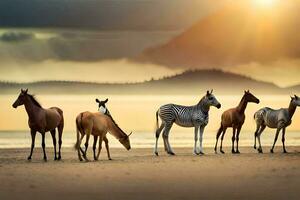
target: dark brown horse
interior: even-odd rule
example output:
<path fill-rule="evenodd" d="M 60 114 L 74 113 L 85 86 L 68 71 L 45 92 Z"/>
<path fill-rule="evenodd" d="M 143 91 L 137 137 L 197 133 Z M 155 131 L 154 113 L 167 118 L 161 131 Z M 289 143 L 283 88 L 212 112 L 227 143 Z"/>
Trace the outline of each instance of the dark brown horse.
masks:
<path fill-rule="evenodd" d="M 216 154 L 217 152 L 217 148 L 218 140 L 222 132 L 221 141 L 220 152 L 223 153 L 225 152 L 222 149 L 223 139 L 225 134 L 228 127 L 232 127 L 233 129 L 232 144 L 232 153 L 240 153 L 238 148 L 239 136 L 240 132 L 245 120 L 245 110 L 249 102 L 257 103 L 257 104 L 261 101 L 257 98 L 252 94 L 248 91 L 245 91 L 243 96 L 238 106 L 234 108 L 228 110 L 223 113 L 221 119 L 221 125 L 217 133 L 216 140 L 215 148 L 214 149 Z M 235 139 L 237 144 L 236 151 L 235 151 L 234 147 L 234 143 Z"/>
<path fill-rule="evenodd" d="M 61 160 L 61 154 L 62 136 L 64 125 L 63 111 L 56 107 L 52 107 L 48 109 L 44 109 L 37 101 L 32 95 L 28 94 L 28 89 L 24 90 L 22 89 L 20 94 L 16 101 L 14 102 L 13 107 L 16 108 L 19 106 L 24 105 L 29 118 L 28 123 L 31 130 L 31 136 L 32 140 L 31 149 L 30 155 L 28 156 L 28 160 L 31 160 L 34 147 L 35 141 L 36 132 L 40 132 L 42 136 L 42 145 L 44 157 L 45 162 L 47 159 L 45 148 L 45 133 L 50 131 L 53 140 L 54 150 L 54 160 Z M 59 146 L 58 157 L 56 151 L 56 144 L 55 129 L 58 128 L 58 137 L 59 135 L 58 142 Z"/>

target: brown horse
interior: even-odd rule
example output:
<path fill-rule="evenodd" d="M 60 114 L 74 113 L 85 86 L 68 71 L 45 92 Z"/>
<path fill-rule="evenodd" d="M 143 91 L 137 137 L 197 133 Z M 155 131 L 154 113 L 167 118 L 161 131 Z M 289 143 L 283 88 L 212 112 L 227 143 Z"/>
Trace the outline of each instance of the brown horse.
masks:
<path fill-rule="evenodd" d="M 218 140 L 222 132 L 221 141 L 220 152 L 223 153 L 225 152 L 222 149 L 223 139 L 225 134 L 228 127 L 232 127 L 233 129 L 232 144 L 232 153 L 240 153 L 238 148 L 239 136 L 243 123 L 244 125 L 245 117 L 245 110 L 249 102 L 257 103 L 257 104 L 261 101 L 252 94 L 248 91 L 245 91 L 243 96 L 238 106 L 234 108 L 228 110 L 223 113 L 221 119 L 221 125 L 217 133 L 216 140 L 215 148 L 214 149 L 216 154 L 217 152 L 217 148 Z M 237 144 L 236 151 L 235 151 L 234 147 L 234 143 L 235 139 Z"/>
<path fill-rule="evenodd" d="M 106 115 L 99 112 L 95 113 L 87 112 L 83 112 L 78 115 L 76 119 L 77 135 L 77 141 L 75 147 L 78 152 L 78 157 L 80 161 L 83 161 L 81 154 L 82 154 L 85 160 L 88 161 L 87 152 L 89 141 L 90 134 L 94 136 L 94 141 L 98 141 L 95 138 L 99 137 L 99 147 L 97 157 L 95 152 L 96 148 L 96 142 L 94 142 L 93 149 L 94 156 L 94 160 L 98 160 L 99 158 L 102 147 L 102 143 L 104 140 L 107 152 L 108 159 L 111 160 L 109 149 L 108 140 L 106 136 L 107 132 L 108 132 L 118 139 L 121 144 L 128 150 L 131 149 L 129 137 L 131 133 L 128 135 L 118 126 L 110 115 Z M 82 140 L 86 134 L 85 151 L 80 147 Z"/>
<path fill-rule="evenodd" d="M 29 118 L 28 123 L 31 130 L 31 136 L 32 140 L 31 149 L 30 155 L 28 156 L 28 160 L 31 160 L 34 147 L 35 141 L 36 132 L 40 132 L 42 136 L 42 145 L 44 157 L 45 162 L 47 159 L 45 148 L 45 133 L 50 131 L 53 140 L 54 150 L 54 160 L 60 160 L 61 158 L 62 132 L 63 134 L 64 122 L 63 111 L 56 107 L 52 107 L 48 109 L 44 109 L 39 103 L 32 95 L 28 94 L 28 89 L 25 90 L 21 89 L 21 92 L 18 97 L 16 101 L 14 102 L 13 107 L 16 108 L 19 106 L 24 105 Z M 55 129 L 58 128 L 58 137 L 59 135 L 58 142 L 59 146 L 58 157 L 56 151 L 56 144 Z"/>

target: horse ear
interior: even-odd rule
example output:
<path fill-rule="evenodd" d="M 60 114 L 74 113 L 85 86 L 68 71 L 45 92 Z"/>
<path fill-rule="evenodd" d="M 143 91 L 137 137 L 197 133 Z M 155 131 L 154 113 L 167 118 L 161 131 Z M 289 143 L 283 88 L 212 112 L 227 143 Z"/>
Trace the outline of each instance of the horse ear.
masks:
<path fill-rule="evenodd" d="M 297 99 L 298 99 L 298 96 L 296 95 L 293 96 Z"/>
<path fill-rule="evenodd" d="M 127 136 L 129 137 L 132 133 L 132 132 Z"/>
<path fill-rule="evenodd" d="M 290 96 L 291 100 L 293 100 L 293 98 L 294 97 Z"/>
<path fill-rule="evenodd" d="M 208 89 L 206 95 L 208 96 L 209 95 L 209 91 Z"/>
<path fill-rule="evenodd" d="M 213 89 L 212 88 L 210 94 L 212 94 L 213 93 Z"/>
<path fill-rule="evenodd" d="M 100 103 L 99 99 L 97 97 L 95 101 L 98 103 Z"/>
<path fill-rule="evenodd" d="M 23 92 L 26 94 L 27 94 L 28 90 L 28 88 Z"/>
<path fill-rule="evenodd" d="M 249 93 L 250 92 L 248 88 L 247 92 Z"/>
<path fill-rule="evenodd" d="M 21 87 L 21 93 L 24 93 L 24 91 Z"/>
<path fill-rule="evenodd" d="M 108 102 L 108 98 L 103 102 L 106 103 Z"/>

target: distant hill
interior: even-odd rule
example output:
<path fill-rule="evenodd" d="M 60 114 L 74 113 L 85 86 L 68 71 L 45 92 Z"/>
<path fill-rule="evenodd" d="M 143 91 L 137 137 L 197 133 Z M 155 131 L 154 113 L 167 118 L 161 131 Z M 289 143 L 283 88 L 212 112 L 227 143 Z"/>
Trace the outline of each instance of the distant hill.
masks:
<path fill-rule="evenodd" d="M 137 57 L 137 60 L 142 61 L 155 63 L 171 67 L 190 68 L 198 68 L 234 66 L 253 62 L 266 63 L 281 59 L 294 59 L 300 57 L 300 36 L 298 27 L 300 26 L 300 14 L 299 10 L 300 6 L 300 2 L 294 1 L 292 5 L 290 1 L 277 1 L 280 5 L 267 9 L 253 7 L 253 0 L 248 4 L 243 1 L 239 2 L 233 1 L 233 5 L 229 4 L 225 7 L 204 18 L 182 33 L 165 44 L 146 49 L 142 54 Z"/>
<path fill-rule="evenodd" d="M 183 95 L 188 94 L 203 94 L 206 90 L 213 89 L 218 94 L 240 94 L 244 90 L 249 89 L 253 91 L 257 94 L 290 94 L 293 92 L 300 91 L 300 88 L 288 88 L 284 89 L 279 87 L 274 84 L 255 80 L 251 78 L 244 76 L 219 70 L 190 70 L 180 74 L 163 78 L 158 80 L 154 80 L 138 83 L 117 84 L 105 83 L 96 83 L 64 81 L 48 81 L 28 83 L 12 83 L 0 82 L 0 90 L 1 94 L 15 94 L 19 92 L 20 88 L 29 88 L 32 93 L 41 94 L 130 94 L 143 94 L 147 95 L 164 94 L 168 95 L 169 94 Z"/>

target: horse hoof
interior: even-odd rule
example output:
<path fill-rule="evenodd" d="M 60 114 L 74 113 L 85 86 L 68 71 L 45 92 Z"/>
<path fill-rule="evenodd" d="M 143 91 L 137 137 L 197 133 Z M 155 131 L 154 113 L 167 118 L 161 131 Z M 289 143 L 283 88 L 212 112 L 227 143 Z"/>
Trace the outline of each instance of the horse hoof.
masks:
<path fill-rule="evenodd" d="M 234 153 L 239 154 L 240 154 L 240 152 L 238 150 Z"/>
<path fill-rule="evenodd" d="M 61 156 L 58 156 L 57 160 L 61 160 Z"/>
<path fill-rule="evenodd" d="M 28 161 L 32 161 L 30 160 L 32 159 L 30 155 L 27 159 Z"/>
<path fill-rule="evenodd" d="M 57 157 L 54 157 L 54 161 L 58 160 Z"/>
<path fill-rule="evenodd" d="M 200 152 L 199 155 L 204 155 L 206 153 Z"/>
<path fill-rule="evenodd" d="M 289 153 L 287 151 L 283 151 L 284 155 L 285 154 Z"/>
<path fill-rule="evenodd" d="M 170 152 L 167 154 L 174 156 L 175 154 L 176 153 Z"/>
<path fill-rule="evenodd" d="M 235 154 L 236 153 L 233 149 L 232 152 L 232 154 Z"/>
<path fill-rule="evenodd" d="M 46 162 L 47 162 L 47 158 L 42 159 Z"/>
<path fill-rule="evenodd" d="M 256 146 L 254 146 L 254 149 L 256 149 Z"/>
<path fill-rule="evenodd" d="M 222 150 L 219 151 L 223 154 L 224 154 L 226 153 Z"/>
<path fill-rule="evenodd" d="M 274 153 L 273 148 L 272 150 L 271 148 L 270 153 Z"/>
<path fill-rule="evenodd" d="M 155 151 L 155 155 L 158 156 L 159 156 L 157 151 L 156 153 Z"/>

